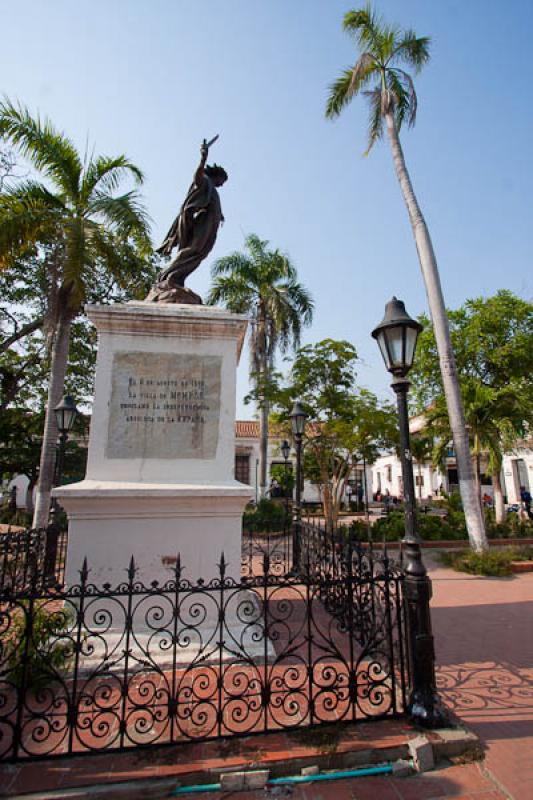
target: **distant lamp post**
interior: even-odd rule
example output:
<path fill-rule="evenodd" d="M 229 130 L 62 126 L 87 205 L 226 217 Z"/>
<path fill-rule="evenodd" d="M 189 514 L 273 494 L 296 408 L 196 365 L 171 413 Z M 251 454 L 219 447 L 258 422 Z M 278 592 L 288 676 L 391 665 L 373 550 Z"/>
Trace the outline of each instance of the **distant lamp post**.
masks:
<path fill-rule="evenodd" d="M 302 442 L 307 416 L 299 400 L 296 400 L 290 415 L 292 431 L 296 453 L 296 486 L 294 506 L 293 533 L 293 571 L 296 572 L 300 570 L 301 566 L 301 500 L 302 466 L 301 460 L 302 448 Z"/>
<path fill-rule="evenodd" d="M 412 458 L 410 447 L 407 396 L 410 384 L 406 377 L 413 364 L 418 335 L 423 327 L 408 315 L 403 302 L 394 297 L 386 306 L 384 319 L 372 332 L 372 336 L 377 340 L 386 368 L 395 377 L 391 385 L 397 396 L 405 511 L 405 589 L 409 654 L 412 674 L 412 682 L 407 711 L 415 722 L 426 727 L 439 727 L 448 723 L 436 691 L 434 649 L 430 613 L 431 583 L 422 560 L 420 542 L 416 527 L 416 512 Z"/>
<path fill-rule="evenodd" d="M 284 459 L 284 479 L 285 485 L 284 489 L 285 501 L 286 521 L 288 516 L 288 511 L 289 503 L 288 505 L 289 493 L 288 466 L 288 460 L 290 455 L 291 447 L 290 443 L 284 439 L 280 447 L 281 452 Z"/>
<path fill-rule="evenodd" d="M 54 486 L 61 485 L 63 471 L 65 451 L 68 435 L 72 429 L 78 412 L 73 397 L 66 394 L 54 409 L 59 438 L 55 467 Z M 45 579 L 49 585 L 57 585 L 56 569 L 57 565 L 58 542 L 60 531 L 57 515 L 59 508 L 57 498 L 53 497 L 50 508 L 50 523 L 47 528 L 46 532 L 44 562 Z"/>
<path fill-rule="evenodd" d="M 78 413 L 73 397 L 69 395 L 65 395 L 59 404 L 54 408 L 54 412 L 59 436 L 59 444 L 57 453 L 54 486 L 61 486 L 64 464 L 65 449 L 69 434 L 72 430 Z M 57 510 L 57 500 L 54 498 L 52 502 L 53 509 Z"/>

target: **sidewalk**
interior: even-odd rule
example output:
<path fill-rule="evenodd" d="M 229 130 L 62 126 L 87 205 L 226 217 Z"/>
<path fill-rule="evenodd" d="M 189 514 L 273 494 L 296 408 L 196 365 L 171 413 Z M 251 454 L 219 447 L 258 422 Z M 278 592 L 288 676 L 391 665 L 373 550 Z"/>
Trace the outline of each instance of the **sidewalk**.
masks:
<path fill-rule="evenodd" d="M 531 800 L 533 796 L 533 574 L 526 573 L 507 578 L 482 578 L 465 575 L 441 567 L 429 553 L 425 558 L 433 583 L 432 618 L 435 641 L 439 688 L 442 698 L 459 718 L 478 735 L 486 748 L 485 765 L 497 782 L 516 800 Z"/>

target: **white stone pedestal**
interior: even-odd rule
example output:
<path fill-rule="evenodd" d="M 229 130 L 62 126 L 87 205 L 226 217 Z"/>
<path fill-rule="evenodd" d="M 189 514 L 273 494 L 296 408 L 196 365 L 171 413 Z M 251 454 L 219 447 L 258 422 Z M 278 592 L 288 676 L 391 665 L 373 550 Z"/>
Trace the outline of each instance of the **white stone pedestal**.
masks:
<path fill-rule="evenodd" d="M 98 329 L 99 343 L 86 479 L 54 490 L 69 519 L 66 583 L 78 583 L 80 566 L 86 556 L 90 570 L 89 582 L 118 584 L 126 579 L 126 571 L 132 554 L 139 569 L 138 578 L 147 584 L 154 580 L 162 582 L 174 576 L 173 561 L 179 551 L 185 576 L 191 580 L 216 578 L 222 551 L 228 564 L 227 575 L 240 577 L 242 511 L 252 495 L 252 489 L 234 480 L 235 375 L 247 324 L 246 318 L 215 307 L 133 302 L 114 306 L 93 305 L 87 308 L 88 316 Z"/>

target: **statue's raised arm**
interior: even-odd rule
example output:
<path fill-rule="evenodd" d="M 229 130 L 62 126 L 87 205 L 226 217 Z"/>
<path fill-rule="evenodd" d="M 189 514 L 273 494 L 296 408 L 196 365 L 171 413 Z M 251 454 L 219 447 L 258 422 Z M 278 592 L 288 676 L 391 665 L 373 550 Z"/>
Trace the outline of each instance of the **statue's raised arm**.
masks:
<path fill-rule="evenodd" d="M 201 158 L 185 200 L 162 245 L 156 252 L 163 256 L 170 256 L 173 249 L 178 248 L 178 252 L 172 262 L 159 276 L 147 299 L 162 302 L 185 302 L 188 290 L 183 291 L 185 278 L 194 271 L 207 256 L 214 246 L 218 230 L 223 217 L 217 188 L 223 185 L 228 177 L 226 171 L 218 165 L 206 165 L 210 146 L 218 139 L 218 135 L 208 142 L 204 139 L 200 148 Z"/>
<path fill-rule="evenodd" d="M 198 186 L 200 185 L 205 174 L 205 166 L 207 159 L 210 147 L 216 142 L 219 137 L 218 133 L 215 137 L 208 142 L 204 139 L 201 146 L 200 150 L 201 154 L 201 158 L 200 163 L 195 174 L 194 183 Z"/>

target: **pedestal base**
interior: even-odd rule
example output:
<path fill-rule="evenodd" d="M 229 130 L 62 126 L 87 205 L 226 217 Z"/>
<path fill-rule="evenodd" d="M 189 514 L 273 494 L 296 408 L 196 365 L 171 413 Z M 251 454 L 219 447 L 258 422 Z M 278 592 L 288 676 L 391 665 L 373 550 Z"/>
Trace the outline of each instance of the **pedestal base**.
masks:
<path fill-rule="evenodd" d="M 227 565 L 226 575 L 240 580 L 242 512 L 250 497 L 250 488 L 236 482 L 216 485 L 207 485 L 116 483 L 87 480 L 74 485 L 62 487 L 54 492 L 69 516 L 69 535 L 67 556 L 66 583 L 71 586 L 79 582 L 79 572 L 86 557 L 90 573 L 88 582 L 98 584 L 109 583 L 113 588 L 125 580 L 131 556 L 139 569 L 135 578 L 148 585 L 155 580 L 162 584 L 174 577 L 176 556 L 180 553 L 183 578 L 196 582 L 200 577 L 206 581 L 219 576 L 219 563 L 222 552 Z"/>

